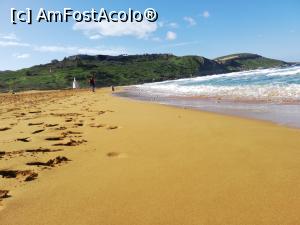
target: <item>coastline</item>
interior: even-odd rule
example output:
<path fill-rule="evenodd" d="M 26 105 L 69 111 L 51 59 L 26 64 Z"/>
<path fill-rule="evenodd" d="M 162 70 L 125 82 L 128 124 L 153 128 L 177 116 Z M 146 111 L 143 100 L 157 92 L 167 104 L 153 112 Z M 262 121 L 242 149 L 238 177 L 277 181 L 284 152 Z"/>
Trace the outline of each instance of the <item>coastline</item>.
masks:
<path fill-rule="evenodd" d="M 1 142 L 4 151 L 16 151 L 40 147 L 54 149 L 53 144 L 58 143 L 44 140 L 49 137 L 56 137 L 67 131 L 80 132 L 82 134 L 72 134 L 74 139 L 87 141 L 76 146 L 59 146 L 63 151 L 39 154 L 19 156 L 0 160 L 1 169 L 32 169 L 39 174 L 37 179 L 28 183 L 1 178 L 1 189 L 10 189 L 11 197 L 3 200 L 4 206 L 0 212 L 0 223 L 5 225 L 72 224 L 119 224 L 130 225 L 171 224 L 175 225 L 222 224 L 300 224 L 300 218 L 297 212 L 300 207 L 300 198 L 299 130 L 261 121 L 252 120 L 189 109 L 140 102 L 112 96 L 108 89 L 101 89 L 94 94 L 87 91 L 74 92 L 68 91 L 53 93 L 34 94 L 25 99 L 20 98 L 23 107 L 12 111 L 7 110 L 18 102 L 8 102 L 1 113 L 1 120 L 5 122 L 3 127 L 19 120 L 10 130 L 2 131 L 0 141 L 11 140 L 28 136 L 32 139 L 30 143 L 8 142 Z M 70 162 L 49 169 L 33 168 L 23 164 L 30 161 L 45 161 L 58 155 L 70 158 Z M 52 125 L 57 124 L 68 129 L 62 131 L 40 125 L 45 131 L 40 134 L 31 135 L 37 128 L 28 127 L 27 124 L 41 121 Z M 74 121 L 66 122 L 71 116 Z M 22 112 L 27 114 L 17 118 Z"/>
<path fill-rule="evenodd" d="M 225 97 L 189 96 L 173 96 L 151 95 L 145 94 L 131 86 L 127 86 L 121 91 L 115 94 L 117 96 L 141 101 L 145 101 L 159 104 L 173 106 L 181 108 L 188 108 L 200 111 L 203 111 L 237 117 L 262 121 L 266 121 L 283 126 L 300 129 L 300 126 L 300 106 L 299 101 L 272 101 L 264 99 L 247 99 L 241 98 L 239 99 L 235 98 L 233 99 Z"/>

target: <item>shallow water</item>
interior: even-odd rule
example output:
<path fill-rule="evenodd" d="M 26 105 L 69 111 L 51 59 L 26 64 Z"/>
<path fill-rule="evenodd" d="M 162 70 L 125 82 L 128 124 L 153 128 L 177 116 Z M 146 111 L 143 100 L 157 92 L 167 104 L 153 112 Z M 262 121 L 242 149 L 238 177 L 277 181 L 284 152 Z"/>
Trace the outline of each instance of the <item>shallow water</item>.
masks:
<path fill-rule="evenodd" d="M 286 126 L 300 128 L 300 66 L 283 68 L 270 69 L 224 74 L 194 78 L 146 84 L 128 87 L 122 92 L 116 95 L 146 101 L 150 101 L 174 106 L 192 108 L 207 111 L 262 120 L 269 121 Z"/>

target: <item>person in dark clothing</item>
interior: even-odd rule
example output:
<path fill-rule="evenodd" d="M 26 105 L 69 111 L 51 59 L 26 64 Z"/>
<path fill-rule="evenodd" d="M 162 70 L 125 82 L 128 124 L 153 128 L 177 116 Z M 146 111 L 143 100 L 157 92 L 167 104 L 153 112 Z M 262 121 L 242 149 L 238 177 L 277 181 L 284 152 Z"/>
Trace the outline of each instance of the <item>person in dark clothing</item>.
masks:
<path fill-rule="evenodd" d="M 89 81 L 90 85 L 91 88 L 94 93 L 95 91 L 95 86 L 96 88 L 95 80 L 95 76 L 92 76 Z"/>
<path fill-rule="evenodd" d="M 115 90 L 115 87 L 113 86 L 111 86 L 112 92 L 116 91 Z"/>

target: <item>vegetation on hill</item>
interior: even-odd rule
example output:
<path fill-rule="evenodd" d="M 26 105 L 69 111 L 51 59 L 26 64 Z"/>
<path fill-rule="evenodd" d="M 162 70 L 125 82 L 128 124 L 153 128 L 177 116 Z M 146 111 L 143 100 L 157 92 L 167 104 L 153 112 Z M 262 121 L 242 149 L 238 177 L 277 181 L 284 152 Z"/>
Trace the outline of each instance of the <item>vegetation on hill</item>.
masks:
<path fill-rule="evenodd" d="M 54 60 L 50 63 L 16 71 L 6 71 L 0 72 L 0 91 L 19 90 L 31 90 L 36 89 L 40 90 L 51 89 L 61 89 L 71 87 L 74 76 L 79 83 L 81 87 L 88 86 L 88 78 L 92 75 L 96 75 L 97 86 L 128 85 L 166 80 L 208 75 L 261 68 L 265 68 L 288 65 L 288 63 L 282 61 L 265 58 L 261 56 L 252 54 L 238 54 L 221 57 L 213 60 L 198 56 L 187 56 L 179 57 L 168 54 L 145 54 L 147 55 L 113 56 L 99 55 L 95 56 L 83 55 L 79 55 L 67 57 L 61 61 Z"/>
<path fill-rule="evenodd" d="M 234 54 L 221 57 L 215 59 L 217 62 L 225 66 L 228 70 L 233 71 L 249 70 L 261 68 L 266 68 L 282 66 L 288 64 L 286 62 L 263 57 L 259 55 L 246 53 L 242 53 L 240 54 Z"/>

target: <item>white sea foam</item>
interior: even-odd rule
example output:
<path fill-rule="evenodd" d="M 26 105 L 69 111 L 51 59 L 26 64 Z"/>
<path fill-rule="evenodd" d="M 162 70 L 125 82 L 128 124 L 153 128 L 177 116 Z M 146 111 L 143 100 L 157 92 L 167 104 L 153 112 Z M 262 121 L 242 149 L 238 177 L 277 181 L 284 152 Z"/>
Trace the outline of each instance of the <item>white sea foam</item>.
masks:
<path fill-rule="evenodd" d="M 148 95 L 169 96 L 196 96 L 219 97 L 257 99 L 280 100 L 300 100 L 300 66 L 292 66 L 294 67 L 265 69 L 240 72 L 231 73 L 184 79 L 137 85 L 136 88 L 141 92 Z"/>

